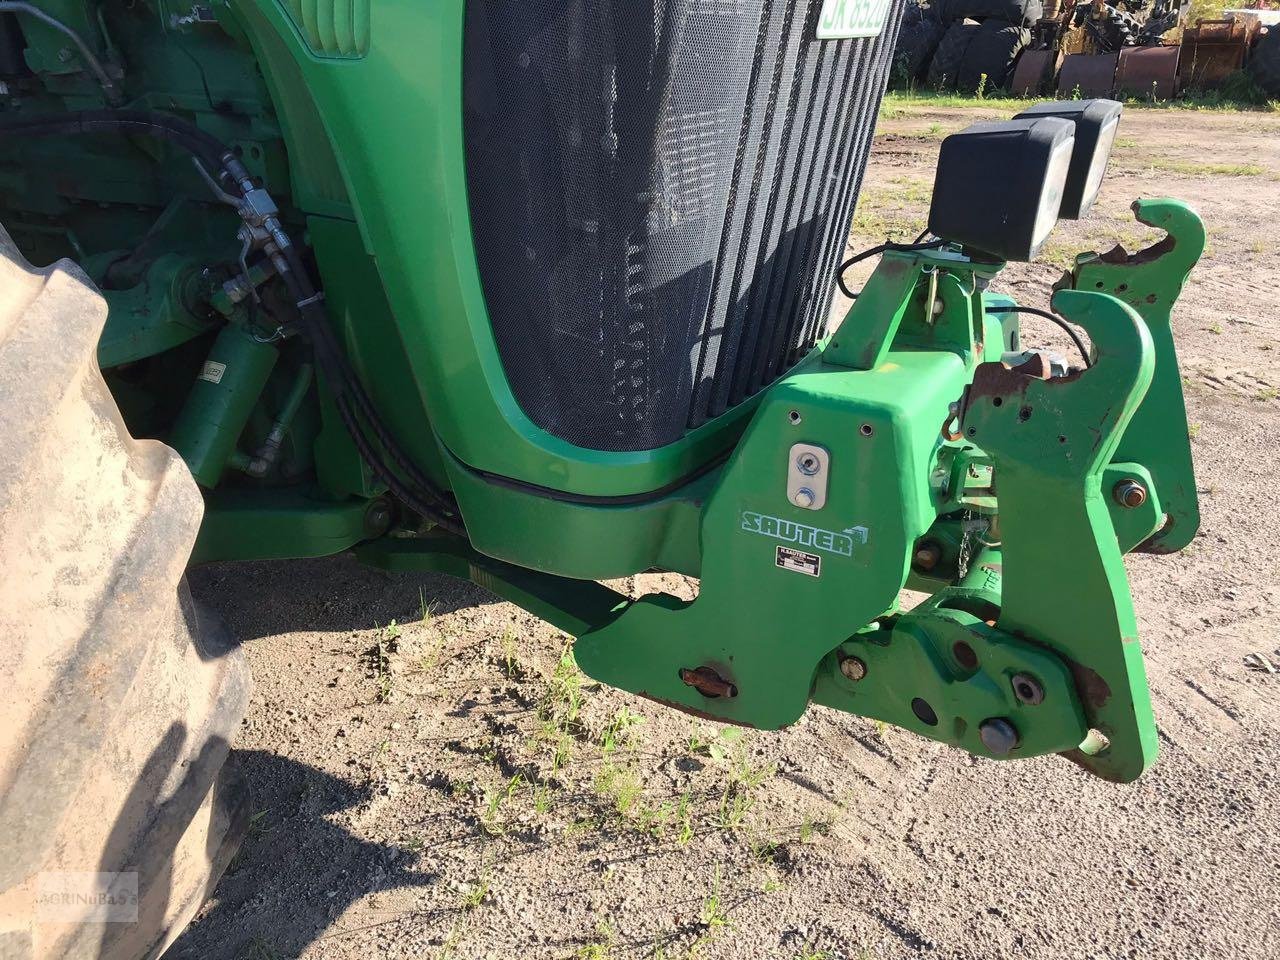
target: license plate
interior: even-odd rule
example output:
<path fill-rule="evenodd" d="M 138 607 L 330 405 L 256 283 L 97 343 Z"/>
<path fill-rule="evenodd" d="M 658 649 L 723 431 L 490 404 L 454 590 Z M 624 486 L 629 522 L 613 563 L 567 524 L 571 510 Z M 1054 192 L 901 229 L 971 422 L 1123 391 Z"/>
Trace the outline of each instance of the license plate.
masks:
<path fill-rule="evenodd" d="M 863 38 L 877 36 L 882 32 L 892 0 L 824 0 L 817 27 L 817 38 L 821 40 L 830 39 Z"/>

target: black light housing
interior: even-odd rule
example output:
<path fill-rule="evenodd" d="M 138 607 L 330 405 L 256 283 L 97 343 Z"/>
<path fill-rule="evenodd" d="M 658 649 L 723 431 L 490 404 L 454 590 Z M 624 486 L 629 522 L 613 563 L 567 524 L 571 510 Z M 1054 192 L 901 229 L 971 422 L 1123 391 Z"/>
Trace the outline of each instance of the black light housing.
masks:
<path fill-rule="evenodd" d="M 975 124 L 944 139 L 940 151 L 929 218 L 929 229 L 935 236 L 962 244 L 970 255 L 995 260 L 1029 261 L 1037 255 L 1057 222 L 1074 146 L 1075 124 L 1065 119 L 1046 117 Z"/>
<path fill-rule="evenodd" d="M 1065 119 L 1075 123 L 1075 149 L 1067 179 L 1060 216 L 1064 219 L 1080 219 L 1087 213 L 1098 196 L 1110 157 L 1123 107 L 1120 102 L 1106 99 L 1040 103 L 1016 115 L 1020 119 L 1051 117 Z"/>

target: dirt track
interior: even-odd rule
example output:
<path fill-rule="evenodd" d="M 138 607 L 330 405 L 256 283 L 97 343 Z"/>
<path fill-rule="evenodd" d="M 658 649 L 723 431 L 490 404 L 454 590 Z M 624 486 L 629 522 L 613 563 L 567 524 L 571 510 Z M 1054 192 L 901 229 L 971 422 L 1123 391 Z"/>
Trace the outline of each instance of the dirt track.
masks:
<path fill-rule="evenodd" d="M 1059 757 L 1000 765 L 817 707 L 790 731 L 727 739 L 712 726 L 585 683 L 559 663 L 565 637 L 477 588 L 435 577 L 388 576 L 343 560 L 209 567 L 192 575 L 197 597 L 220 610 L 246 645 L 258 687 L 238 744 L 259 796 L 252 834 L 209 906 L 172 953 L 187 958 L 491 957 L 506 960 L 567 957 L 844 958 L 1280 958 L 1280 675 L 1249 669 L 1244 657 L 1261 652 L 1280 665 L 1280 527 L 1273 492 L 1280 487 L 1280 379 L 1276 357 L 1280 272 L 1274 249 L 1280 213 L 1280 115 L 1129 111 L 1099 209 L 1086 223 L 1060 226 L 1049 263 L 1011 269 L 1000 285 L 1028 304 L 1043 304 L 1069 250 L 1144 238 L 1126 209 L 1135 196 L 1172 195 L 1192 201 L 1208 222 L 1212 246 L 1175 312 L 1204 517 L 1201 536 L 1179 557 L 1128 559 L 1159 724 L 1161 760 L 1138 784 L 1121 788 L 1092 779 Z M 921 229 L 939 138 L 988 110 L 908 110 L 883 122 L 851 244 L 855 249 Z"/>

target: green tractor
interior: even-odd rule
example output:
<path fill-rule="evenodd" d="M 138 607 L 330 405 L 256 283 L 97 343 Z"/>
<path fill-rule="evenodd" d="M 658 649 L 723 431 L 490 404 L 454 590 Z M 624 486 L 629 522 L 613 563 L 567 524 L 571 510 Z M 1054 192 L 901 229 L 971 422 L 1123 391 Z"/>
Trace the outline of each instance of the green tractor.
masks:
<path fill-rule="evenodd" d="M 844 250 L 898 33 L 900 0 L 651 0 L 2 0 L 0 13 L 0 630 L 9 638 L 0 737 L 0 955 L 16 958 L 159 956 L 199 906 L 244 833 L 249 802 L 228 745 L 246 709 L 249 679 L 233 638 L 191 599 L 182 576 L 189 563 L 354 554 L 389 571 L 435 571 L 472 580 L 571 633 L 579 666 L 598 680 L 697 715 L 768 730 L 794 723 L 812 702 L 876 719 L 989 758 L 1060 754 L 1107 781 L 1133 781 L 1154 761 L 1157 741 L 1122 554 L 1178 551 L 1197 531 L 1197 503 L 1170 312 L 1206 238 L 1196 214 L 1175 200 L 1138 201 L 1137 218 L 1168 235 L 1142 253 L 1082 254 L 1047 304 L 1023 308 L 995 289 L 1004 262 L 1033 259 L 1059 219 L 1084 216 L 1100 188 L 1121 108 L 1108 100 L 1049 104 L 948 137 L 941 152 L 927 231 L 847 259 Z M 623 596 L 600 582 L 658 569 L 698 579 L 697 599 Z M 1069 362 L 1022 340 L 1017 316 L 1029 310 L 1063 324 L 1081 349 Z M 880 258 L 843 321 L 828 327 L 834 288 L 853 261 Z M 930 595 L 908 612 L 898 604 L 903 587 Z"/>

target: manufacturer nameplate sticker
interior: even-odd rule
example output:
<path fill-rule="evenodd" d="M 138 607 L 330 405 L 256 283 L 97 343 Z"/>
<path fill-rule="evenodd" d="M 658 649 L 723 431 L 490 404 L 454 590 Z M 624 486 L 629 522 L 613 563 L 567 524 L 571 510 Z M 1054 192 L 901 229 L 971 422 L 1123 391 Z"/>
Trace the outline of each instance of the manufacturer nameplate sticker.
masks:
<path fill-rule="evenodd" d="M 220 384 L 223 377 L 226 371 L 226 365 L 222 363 L 214 361 L 205 361 L 199 379 L 207 381 L 214 384 Z"/>
<path fill-rule="evenodd" d="M 892 0 L 825 0 L 818 21 L 816 35 L 820 40 L 876 37 L 883 31 Z"/>
<path fill-rule="evenodd" d="M 821 557 L 816 554 L 807 553 L 783 546 L 776 546 L 776 566 L 783 569 L 804 574 L 811 577 L 818 578 L 821 574 Z"/>
<path fill-rule="evenodd" d="M 741 529 L 745 532 L 753 533 L 796 546 L 841 556 L 852 557 L 856 547 L 868 543 L 868 528 L 864 526 L 853 526 L 841 531 L 826 530 L 744 510 L 741 516 Z"/>

